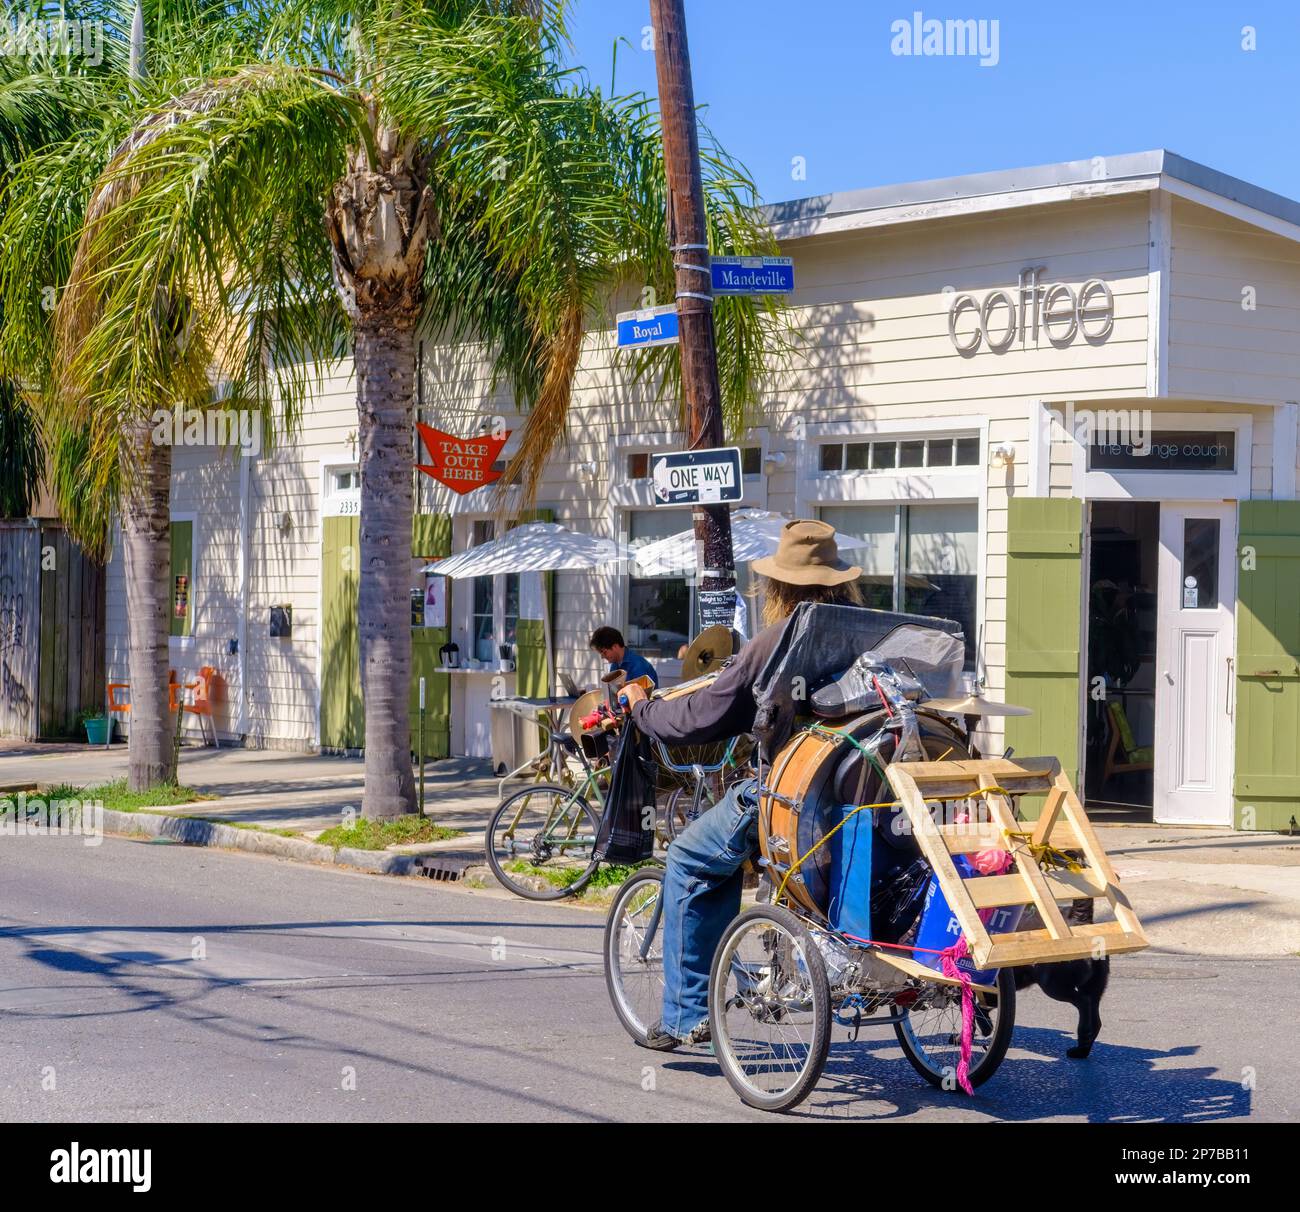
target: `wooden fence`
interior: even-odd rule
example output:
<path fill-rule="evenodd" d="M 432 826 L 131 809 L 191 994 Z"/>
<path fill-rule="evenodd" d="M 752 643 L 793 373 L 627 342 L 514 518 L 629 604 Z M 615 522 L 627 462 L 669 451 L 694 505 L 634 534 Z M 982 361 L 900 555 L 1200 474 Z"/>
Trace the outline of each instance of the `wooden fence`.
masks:
<path fill-rule="evenodd" d="M 30 739 L 73 736 L 79 711 L 103 711 L 105 682 L 105 568 L 89 559 L 59 526 L 30 520 L 0 521 L 0 735 Z"/>

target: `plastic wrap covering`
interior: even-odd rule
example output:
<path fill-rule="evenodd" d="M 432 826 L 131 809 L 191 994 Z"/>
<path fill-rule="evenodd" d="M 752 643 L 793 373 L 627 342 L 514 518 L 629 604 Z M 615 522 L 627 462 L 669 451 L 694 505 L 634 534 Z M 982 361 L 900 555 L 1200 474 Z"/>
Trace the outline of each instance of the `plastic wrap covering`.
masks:
<path fill-rule="evenodd" d="M 939 632 L 956 639 L 956 651 L 961 652 L 963 634 L 960 625 L 950 620 L 849 606 L 802 602 L 791 617 L 781 638 L 753 686 L 757 709 L 754 731 L 768 760 L 788 741 L 797 714 L 809 712 L 811 697 L 865 653 L 893 652 L 892 634 L 905 630 L 896 659 L 906 659 L 905 647 L 920 662 L 925 654 L 934 657 L 937 648 L 921 645 L 912 632 Z"/>

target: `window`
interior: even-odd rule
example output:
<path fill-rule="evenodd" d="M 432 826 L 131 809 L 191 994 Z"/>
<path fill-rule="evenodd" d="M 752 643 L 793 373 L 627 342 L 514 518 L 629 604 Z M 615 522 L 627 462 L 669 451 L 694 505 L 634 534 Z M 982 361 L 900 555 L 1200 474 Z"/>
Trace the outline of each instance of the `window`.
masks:
<path fill-rule="evenodd" d="M 652 658 L 676 658 L 680 646 L 689 640 L 691 613 L 691 594 L 686 575 L 682 573 L 653 576 L 636 575 L 636 565 L 632 564 L 633 574 L 629 576 L 626 639 L 629 646 Z M 691 512 L 685 508 L 633 511 L 628 517 L 629 547 L 634 551 L 652 541 L 681 532 L 691 526 Z"/>
<path fill-rule="evenodd" d="M 762 466 L 761 448 L 756 446 L 741 447 L 742 476 L 749 477 L 761 475 Z"/>
<path fill-rule="evenodd" d="M 329 471 L 329 493 L 336 494 L 358 491 L 360 487 L 360 474 L 358 468 L 336 468 Z"/>
<path fill-rule="evenodd" d="M 169 610 L 170 626 L 170 635 L 176 637 L 192 636 L 193 617 L 193 520 L 172 520 L 170 530 L 170 569 L 171 601 Z"/>
<path fill-rule="evenodd" d="M 823 472 L 912 469 L 927 467 L 958 467 L 977 466 L 979 459 L 979 437 L 958 437 L 946 436 L 935 438 L 884 439 L 867 442 L 838 443 L 833 442 L 820 444 L 818 467 Z"/>
<path fill-rule="evenodd" d="M 497 657 L 493 649 L 494 623 L 494 578 L 490 576 L 472 577 L 472 611 L 470 632 L 474 659 L 480 661 L 493 661 Z M 475 520 L 473 524 L 470 548 L 478 547 L 494 538 L 495 525 L 491 520 Z"/>
<path fill-rule="evenodd" d="M 1208 609 L 1218 606 L 1218 587 L 1220 524 L 1218 518 L 1186 518 L 1184 524 L 1183 573 L 1181 603 L 1183 609 Z"/>
<path fill-rule="evenodd" d="M 844 552 L 845 558 L 863 567 L 862 585 L 867 606 L 936 616 L 960 623 L 965 637 L 967 670 L 974 669 L 975 660 L 978 541 L 978 509 L 974 503 L 929 503 L 923 504 L 824 506 L 819 516 L 839 531 L 868 541 L 865 547 Z"/>
<path fill-rule="evenodd" d="M 639 480 L 648 478 L 650 474 L 650 457 L 648 452 L 635 452 L 627 454 L 627 477 L 631 480 Z"/>

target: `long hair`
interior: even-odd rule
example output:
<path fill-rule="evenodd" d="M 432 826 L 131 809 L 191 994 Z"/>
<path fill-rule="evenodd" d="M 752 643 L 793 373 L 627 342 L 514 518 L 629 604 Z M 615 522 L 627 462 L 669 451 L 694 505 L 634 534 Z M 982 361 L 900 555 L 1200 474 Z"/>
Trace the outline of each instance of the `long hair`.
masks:
<path fill-rule="evenodd" d="M 765 597 L 762 618 L 764 626 L 770 626 L 790 616 L 800 603 L 807 601 L 819 603 L 864 606 L 864 598 L 858 581 L 854 580 L 833 586 L 811 585 L 796 585 L 769 577 L 764 579 Z"/>

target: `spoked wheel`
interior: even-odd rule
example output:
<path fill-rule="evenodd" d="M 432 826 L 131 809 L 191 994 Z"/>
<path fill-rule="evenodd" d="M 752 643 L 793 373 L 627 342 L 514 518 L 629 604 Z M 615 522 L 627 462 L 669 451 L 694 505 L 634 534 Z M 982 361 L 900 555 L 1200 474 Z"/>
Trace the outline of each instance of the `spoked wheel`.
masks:
<path fill-rule="evenodd" d="M 830 990 L 822 957 L 811 935 L 795 915 L 780 906 L 760 905 L 741 914 L 726 931 L 713 960 L 709 993 L 710 1020 L 715 1051 L 727 1080 L 745 1104 L 778 1112 L 793 1107 L 808 1095 L 821 1075 L 828 1053 L 831 1028 Z"/>
<path fill-rule="evenodd" d="M 893 1027 L 906 1056 L 917 1072 L 934 1086 L 949 1090 L 958 1089 L 956 1075 L 959 1061 L 962 1024 L 961 999 L 958 991 L 939 990 L 940 998 L 932 1004 L 919 1003 L 903 1011 Z M 1015 987 L 1013 971 L 1004 967 L 998 971 L 996 995 L 975 993 L 975 1017 L 968 1077 L 972 1087 L 978 1086 L 992 1076 L 1006 1055 L 1014 1026 L 1015 1012 Z"/>
<path fill-rule="evenodd" d="M 600 818 L 584 798 L 561 786 L 541 784 L 522 789 L 501 802 L 489 823 L 485 845 L 487 861 L 497 879 L 511 891 L 527 899 L 543 901 L 558 899 L 578 892 L 599 867 L 594 848 Z"/>
<path fill-rule="evenodd" d="M 607 988 L 615 1011 L 625 1030 L 639 1043 L 644 1043 L 649 1027 L 661 1018 L 664 986 L 662 955 L 662 906 L 663 870 L 649 866 L 637 871 L 622 885 L 609 913 L 604 938 L 604 965 Z"/>

